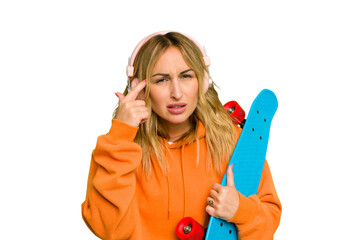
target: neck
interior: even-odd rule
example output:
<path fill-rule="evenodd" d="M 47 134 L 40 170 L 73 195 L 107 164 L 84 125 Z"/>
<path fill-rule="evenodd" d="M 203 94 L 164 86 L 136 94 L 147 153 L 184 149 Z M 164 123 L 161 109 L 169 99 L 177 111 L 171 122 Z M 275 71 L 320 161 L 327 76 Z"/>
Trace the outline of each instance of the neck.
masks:
<path fill-rule="evenodd" d="M 175 142 L 185 133 L 190 129 L 190 122 L 189 120 L 187 121 L 179 124 L 175 124 L 167 122 L 164 125 L 164 127 L 168 135 L 169 136 L 167 140 L 171 142 Z"/>

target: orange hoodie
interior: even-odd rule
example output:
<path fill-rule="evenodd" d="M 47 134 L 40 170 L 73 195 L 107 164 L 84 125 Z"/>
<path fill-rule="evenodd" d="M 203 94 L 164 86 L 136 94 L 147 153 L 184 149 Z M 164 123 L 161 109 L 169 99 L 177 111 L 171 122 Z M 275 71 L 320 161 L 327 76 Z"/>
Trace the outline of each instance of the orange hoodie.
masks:
<path fill-rule="evenodd" d="M 216 174 L 214 170 L 206 166 L 206 159 L 205 127 L 200 122 L 198 130 L 199 142 L 199 162 L 196 161 L 198 147 L 196 142 L 190 145 L 175 143 L 171 145 L 166 143 L 168 151 L 163 151 L 170 165 L 169 175 L 164 175 L 156 161 L 152 161 L 151 176 L 145 179 L 141 164 L 142 152 L 141 147 L 134 141 L 138 128 L 130 126 L 113 118 L 110 131 L 105 135 L 99 136 L 96 146 L 92 154 L 87 189 L 86 198 L 82 205 L 82 215 L 85 222 L 95 235 L 103 239 L 160 240 L 173 240 L 177 239 L 175 231 L 177 223 L 184 217 L 190 216 L 206 228 L 210 217 L 205 210 L 207 198 L 214 182 L 220 183 L 228 165 L 223 161 L 221 175 Z M 238 210 L 229 222 L 235 223 L 239 231 L 239 236 L 242 240 L 259 239 L 272 239 L 280 220 L 281 210 L 281 205 L 276 192 L 268 164 L 265 162 L 257 195 L 246 197 L 239 192 L 240 201 Z M 236 126 L 238 138 L 242 130 Z"/>

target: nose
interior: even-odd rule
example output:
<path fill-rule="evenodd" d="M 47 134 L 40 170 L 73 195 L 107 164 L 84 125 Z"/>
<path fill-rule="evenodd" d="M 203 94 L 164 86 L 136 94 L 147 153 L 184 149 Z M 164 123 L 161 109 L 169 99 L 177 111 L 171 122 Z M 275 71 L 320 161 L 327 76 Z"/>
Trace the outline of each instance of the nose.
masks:
<path fill-rule="evenodd" d="M 173 78 L 171 82 L 170 87 L 171 98 L 178 100 L 181 99 L 181 98 L 183 94 L 181 84 L 178 78 Z"/>

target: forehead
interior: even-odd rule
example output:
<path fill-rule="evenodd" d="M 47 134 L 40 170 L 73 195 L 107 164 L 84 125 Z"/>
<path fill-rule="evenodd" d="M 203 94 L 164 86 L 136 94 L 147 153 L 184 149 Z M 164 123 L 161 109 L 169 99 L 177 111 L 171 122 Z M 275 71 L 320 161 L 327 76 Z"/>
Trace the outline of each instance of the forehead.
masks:
<path fill-rule="evenodd" d="M 185 61 L 185 60 L 181 52 L 178 48 L 174 47 L 168 47 L 170 48 L 166 49 L 156 62 L 153 68 L 152 73 L 164 72 L 168 72 L 170 73 L 176 71 L 182 71 L 186 69 L 190 68 Z"/>

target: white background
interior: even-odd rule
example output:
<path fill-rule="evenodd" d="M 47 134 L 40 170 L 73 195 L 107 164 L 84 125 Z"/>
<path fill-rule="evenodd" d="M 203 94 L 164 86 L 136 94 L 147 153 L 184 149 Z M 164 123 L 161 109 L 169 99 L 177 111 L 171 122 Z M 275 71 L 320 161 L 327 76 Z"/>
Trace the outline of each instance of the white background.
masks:
<path fill-rule="evenodd" d="M 358 167 L 360 140 L 358 96 L 360 73 L 360 6 L 358 1 L 343 0 L 261 1 L 42 1 L 9 1 L 0 2 L 0 87 L 1 121 L 0 128 L 1 148 L 0 182 L 1 192 L 0 203 L 0 239 L 96 239 L 83 222 L 80 205 L 84 201 L 91 153 L 95 145 L 97 136 L 106 133 L 110 126 L 112 114 L 117 102 L 114 92 L 124 90 L 126 82 L 125 68 L 128 58 L 136 44 L 146 35 L 161 30 L 174 30 L 190 34 L 205 47 L 212 62 L 210 72 L 214 80 L 221 88 L 219 94 L 222 101 L 237 100 L 247 113 L 254 98 L 264 87 L 273 90 L 278 97 L 279 107 L 273 120 L 267 156 L 283 207 L 281 222 L 274 239 L 359 239 L 359 182 Z"/>

